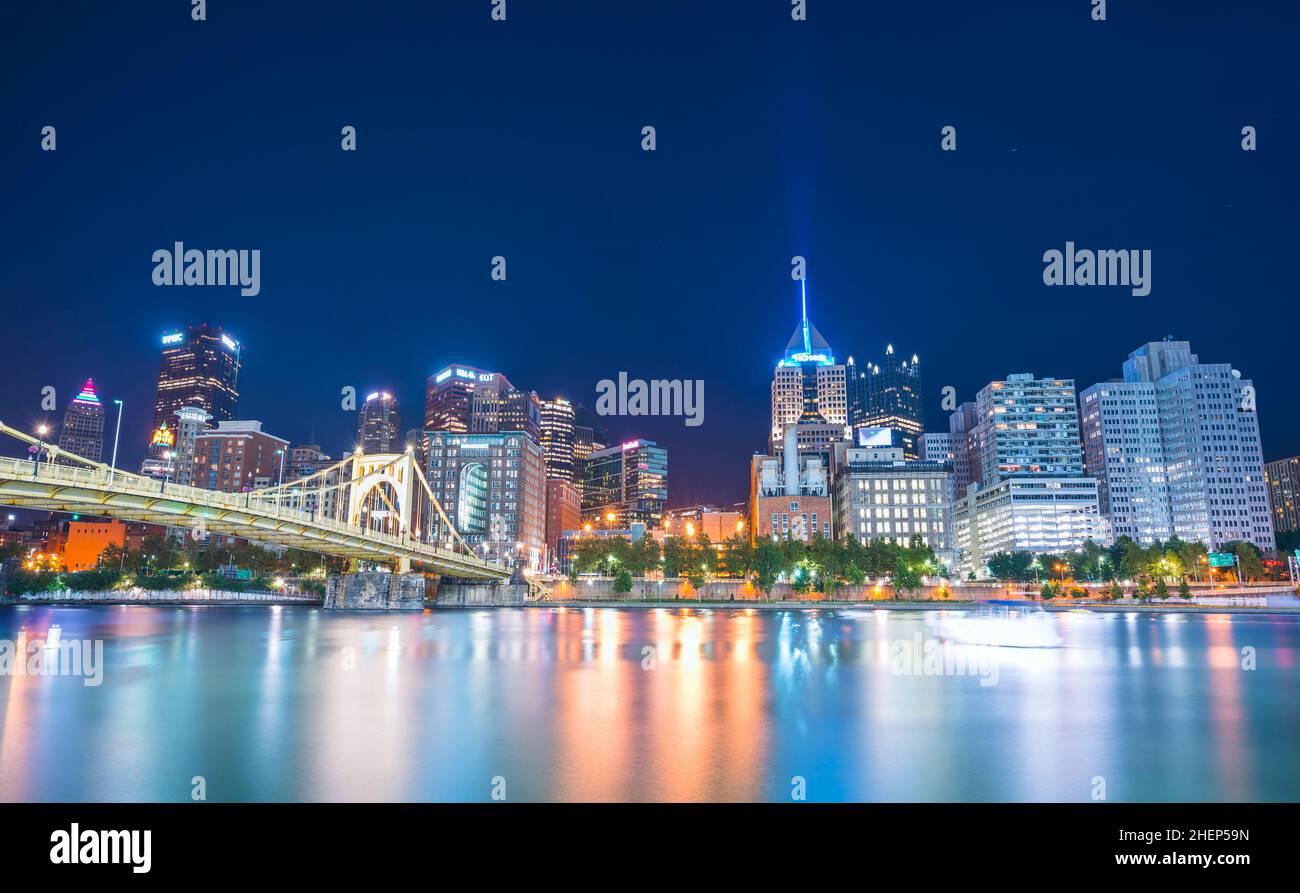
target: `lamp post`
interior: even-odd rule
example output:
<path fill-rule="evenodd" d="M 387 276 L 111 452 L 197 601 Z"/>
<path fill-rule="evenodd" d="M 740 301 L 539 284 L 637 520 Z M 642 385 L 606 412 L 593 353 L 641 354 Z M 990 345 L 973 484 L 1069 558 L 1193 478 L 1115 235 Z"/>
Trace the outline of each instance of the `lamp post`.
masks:
<path fill-rule="evenodd" d="M 39 477 L 39 467 L 44 448 L 43 438 L 48 432 L 48 425 L 42 424 L 37 427 L 38 441 L 34 469 L 34 477 Z"/>
<path fill-rule="evenodd" d="M 114 478 L 120 432 L 120 428 L 123 408 L 123 401 L 116 398 L 113 402 L 117 405 L 118 409 L 112 457 L 108 482 L 111 486 Z"/>

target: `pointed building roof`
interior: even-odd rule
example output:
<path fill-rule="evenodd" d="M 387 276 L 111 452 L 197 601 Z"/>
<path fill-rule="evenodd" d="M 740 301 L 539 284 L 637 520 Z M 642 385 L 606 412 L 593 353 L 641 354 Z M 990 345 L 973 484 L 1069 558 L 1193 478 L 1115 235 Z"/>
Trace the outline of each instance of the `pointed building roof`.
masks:
<path fill-rule="evenodd" d="M 801 280 L 802 319 L 787 344 L 782 365 L 798 365 L 805 362 L 815 362 L 821 365 L 834 365 L 833 351 L 828 343 L 807 317 L 806 280 Z"/>
<path fill-rule="evenodd" d="M 77 396 L 73 402 L 83 404 L 100 405 L 100 401 L 94 387 L 93 379 L 88 378 Z"/>

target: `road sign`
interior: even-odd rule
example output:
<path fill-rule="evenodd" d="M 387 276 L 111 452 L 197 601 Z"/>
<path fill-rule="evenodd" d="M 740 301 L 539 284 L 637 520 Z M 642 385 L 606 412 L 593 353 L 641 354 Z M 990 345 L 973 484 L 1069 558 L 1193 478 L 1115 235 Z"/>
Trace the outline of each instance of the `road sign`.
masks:
<path fill-rule="evenodd" d="M 1208 557 L 1208 563 L 1210 567 L 1231 567 L 1235 565 L 1236 556 L 1232 553 L 1209 552 Z"/>

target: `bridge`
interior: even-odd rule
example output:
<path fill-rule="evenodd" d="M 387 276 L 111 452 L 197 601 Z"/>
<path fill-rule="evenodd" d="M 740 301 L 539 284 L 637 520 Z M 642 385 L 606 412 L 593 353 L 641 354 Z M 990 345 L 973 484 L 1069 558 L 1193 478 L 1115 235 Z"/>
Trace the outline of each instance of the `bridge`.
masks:
<path fill-rule="evenodd" d="M 248 492 L 230 493 L 177 484 L 127 472 L 70 453 L 0 422 L 0 433 L 34 447 L 35 460 L 0 457 L 0 505 L 91 515 L 188 529 L 197 535 L 220 534 L 347 559 L 354 569 L 367 562 L 391 565 L 394 573 L 406 573 L 413 568 L 450 577 L 481 580 L 506 580 L 512 569 L 477 555 L 451 524 L 411 453 L 354 455 L 305 478 Z M 422 522 L 436 512 L 444 540 L 433 541 L 434 525 Z M 426 511 L 416 510 L 422 495 L 427 500 Z"/>

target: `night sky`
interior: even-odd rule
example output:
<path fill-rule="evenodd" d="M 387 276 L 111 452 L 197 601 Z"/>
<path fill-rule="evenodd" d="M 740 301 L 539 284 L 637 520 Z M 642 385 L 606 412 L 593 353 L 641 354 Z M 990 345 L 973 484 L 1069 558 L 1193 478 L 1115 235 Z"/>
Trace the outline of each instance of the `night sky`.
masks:
<path fill-rule="evenodd" d="M 681 419 L 610 418 L 614 437 L 649 436 L 670 448 L 670 504 L 743 499 L 748 456 L 766 440 L 772 370 L 799 318 L 791 255 L 808 257 L 810 316 L 840 357 L 871 358 L 889 342 L 922 358 L 928 430 L 947 430 L 940 389 L 951 384 L 964 401 L 989 380 L 1017 371 L 1074 378 L 1081 388 L 1117 375 L 1132 348 L 1168 334 L 1190 340 L 1204 362 L 1231 362 L 1256 383 L 1266 460 L 1300 453 L 1300 420 L 1293 409 L 1300 92 L 1296 72 L 1300 9 L 1294 2 L 1109 2 L 1107 22 L 1092 22 L 1089 1 L 867 3 L 809 0 L 807 22 L 792 22 L 788 0 L 508 0 L 507 22 L 490 21 L 490 0 L 367 3 L 209 2 L 207 22 L 191 21 L 189 1 L 4 3 L 0 15 L 1 420 L 20 427 L 55 421 L 88 375 L 106 400 L 124 398 L 122 465 L 137 469 L 148 433 L 163 331 L 199 321 L 223 325 L 245 345 L 240 415 L 298 443 L 312 434 L 335 456 L 354 443 L 357 414 L 340 409 L 340 388 L 394 390 L 407 428 L 421 424 L 425 377 L 452 361 L 504 372 L 516 385 L 594 405 L 596 381 L 618 376 L 704 380 L 705 424 L 688 429 Z M 1046 288 L 1041 255 L 1070 239 L 1081 247 L 1152 250 L 1153 290 L 1140 299 L 1123 288 Z M 179 240 L 194 248 L 261 249 L 262 294 L 243 298 L 235 288 L 154 287 L 151 254 Z M 358 127 L 358 152 L 340 151 L 342 125 Z M 40 411 L 42 386 L 58 388 L 58 412 Z M 40 151 L 41 127 L 57 126 L 57 152 Z M 940 151 L 940 129 L 957 126 L 958 151 Z M 1259 151 L 1241 151 L 1241 127 L 1257 127 Z M 506 256 L 508 281 L 490 280 L 492 256 Z M 657 127 L 657 152 L 640 150 L 644 124 Z"/>

